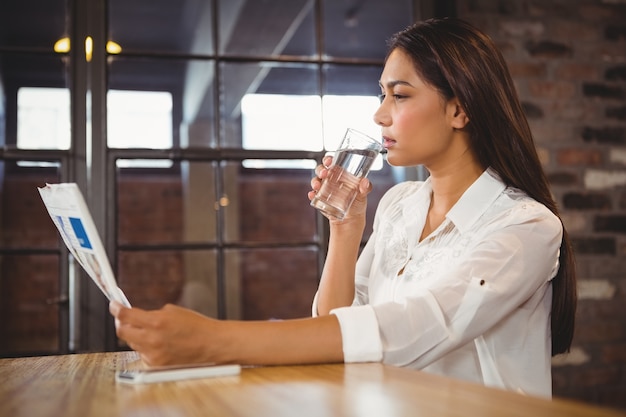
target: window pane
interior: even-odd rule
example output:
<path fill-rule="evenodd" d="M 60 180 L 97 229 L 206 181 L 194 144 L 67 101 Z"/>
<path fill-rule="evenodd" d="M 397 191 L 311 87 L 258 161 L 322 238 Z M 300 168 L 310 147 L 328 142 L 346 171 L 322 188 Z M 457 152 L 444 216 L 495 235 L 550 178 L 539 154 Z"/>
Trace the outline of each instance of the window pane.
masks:
<path fill-rule="evenodd" d="M 0 356 L 56 353 L 59 349 L 59 305 L 51 301 L 57 298 L 59 293 L 59 255 L 3 255 L 0 259 L 0 286 L 2 290 L 0 294 Z"/>
<path fill-rule="evenodd" d="M 246 1 L 219 0 L 219 28 L 220 52 L 227 55 L 260 56 L 276 56 L 283 55 L 310 56 L 316 53 L 314 26 L 314 0 L 280 0 Z"/>
<path fill-rule="evenodd" d="M 54 249 L 59 248 L 61 242 L 56 229 L 44 205 L 36 187 L 41 187 L 48 183 L 55 183 L 60 181 L 58 170 L 53 168 L 20 168 L 11 163 L 0 161 L 0 205 L 0 249 L 7 248 L 23 248 Z"/>
<path fill-rule="evenodd" d="M 380 138 L 380 127 L 374 122 L 373 117 L 379 106 L 380 87 L 378 82 L 382 68 L 378 66 L 366 66 L 336 65 L 324 65 L 323 71 L 324 81 L 323 116 L 325 149 L 332 150 L 336 149 L 347 128 L 351 127 L 361 131 L 375 138 Z M 373 169 L 379 169 L 379 165 Z"/>
<path fill-rule="evenodd" d="M 55 353 L 59 351 L 59 304 L 49 302 L 59 296 L 59 254 L 35 255 L 27 252 L 37 250 L 57 250 L 62 243 L 37 191 L 37 186 L 42 186 L 47 182 L 59 182 L 58 170 L 50 168 L 21 168 L 12 163 L 0 161 L 0 278 L 0 355 Z M 2 249 L 17 250 L 19 254 L 1 254 Z"/>
<path fill-rule="evenodd" d="M 109 94 L 112 90 L 142 92 L 171 97 L 171 126 L 162 129 L 169 129 L 174 147 L 214 147 L 214 74 L 214 63 L 210 60 L 198 60 L 174 59 L 162 60 L 156 59 L 126 58 L 118 56 L 110 59 L 109 82 Z M 129 125 L 133 134 L 141 138 L 140 143 L 147 143 L 146 147 L 157 147 L 156 138 L 143 128 L 141 121 L 133 117 L 123 126 L 113 119 L 114 113 L 109 115 L 109 124 L 118 124 L 113 127 L 113 133 L 119 132 L 119 136 L 128 137 L 126 130 Z M 113 141 L 117 138 L 109 138 L 109 145 Z"/>
<path fill-rule="evenodd" d="M 394 33 L 405 28 L 412 22 L 412 0 L 362 1 L 347 1 L 323 0 L 324 46 L 326 55 L 334 57 L 347 57 L 382 60 L 386 52 L 386 41 Z"/>
<path fill-rule="evenodd" d="M 148 245 L 156 245 L 182 243 L 206 243 L 215 242 L 216 230 L 216 208 L 218 204 L 215 191 L 215 170 L 213 164 L 197 162 L 182 162 L 165 172 L 157 172 L 149 171 L 144 173 L 118 169 L 117 182 L 118 242 L 123 245 L 141 244 Z"/>
<path fill-rule="evenodd" d="M 222 63 L 221 72 L 222 76 L 221 99 L 222 105 L 221 112 L 224 147 L 235 148 L 242 148 L 242 101 L 248 94 L 271 95 L 288 95 L 294 97 L 300 97 L 300 101 L 313 100 L 310 96 L 319 96 L 320 92 L 316 66 L 308 64 L 289 64 L 261 62 L 257 63 Z M 247 120 L 254 120 L 265 117 L 272 117 L 266 122 L 271 123 L 276 131 L 287 123 L 291 126 L 301 127 L 305 129 L 314 129 L 318 131 L 321 125 L 321 120 L 319 111 L 311 113 L 298 113 L 288 118 L 282 113 L 274 109 L 264 109 L 267 115 L 258 115 L 252 111 L 248 111 L 246 116 Z M 291 149 L 302 149 L 298 135 L 293 135 L 291 141 L 292 145 Z M 266 149 L 272 149 L 271 135 L 265 137 Z M 317 145 L 307 145 L 321 150 L 321 136 Z"/>
<path fill-rule="evenodd" d="M 22 149 L 69 149 L 71 141 L 70 132 L 70 93 L 68 89 L 58 88 L 21 87 L 18 91 L 18 111 L 17 146 Z"/>
<path fill-rule="evenodd" d="M 324 95 L 321 101 L 319 96 L 278 95 L 262 94 L 246 94 L 242 100 L 242 140 L 244 149 L 293 150 L 318 151 L 324 149 L 332 151 L 337 148 L 347 128 L 357 129 L 375 138 L 380 137 L 380 127 L 374 123 L 371 117 L 379 107 L 379 99 L 375 96 Z M 247 168 L 312 168 L 316 165 L 314 161 L 298 160 L 287 161 L 283 160 L 245 160 L 243 166 Z M 322 119 L 321 111 L 323 111 L 323 127 L 317 118 Z M 324 137 L 324 147 L 322 148 L 320 137 Z M 303 114 L 309 115 L 310 119 L 302 119 Z M 379 163 L 372 169 L 380 169 Z M 275 120 L 284 120 L 277 124 Z"/>
<path fill-rule="evenodd" d="M 299 170 L 247 169 L 235 164 L 228 164 L 224 170 L 224 188 L 228 194 L 230 204 L 225 209 L 225 239 L 229 242 L 250 242 L 271 244 L 278 243 L 299 243 L 316 241 L 316 212 L 309 204 L 307 194 L 310 189 L 310 181 L 313 174 L 309 169 Z"/>
<path fill-rule="evenodd" d="M 67 35 L 66 26 L 67 5 L 70 4 L 65 0 L 31 0 L 9 1 L 5 0 L 0 2 L 0 46 L 23 47 L 37 47 L 48 48 L 51 52 L 55 42 L 60 38 Z"/>
<path fill-rule="evenodd" d="M 70 105 L 65 62 L 61 56 L 56 54 L 40 55 L 13 53 L 0 53 L 0 60 L 0 122 L 0 144 L 15 145 L 24 149 L 68 149 L 70 145 Z"/>
<path fill-rule="evenodd" d="M 322 137 L 321 114 L 321 102 L 319 96 L 264 94 L 246 94 L 243 98 L 241 103 L 242 123 L 242 137 L 244 149 L 303 150 L 318 151 L 322 150 L 320 138 Z M 282 123 L 275 123 L 280 119 Z M 307 119 L 301 116 L 308 115 Z"/>
<path fill-rule="evenodd" d="M 109 90 L 107 94 L 107 136 L 108 146 L 112 148 L 138 148 L 167 149 L 172 147 L 172 94 L 168 92 L 148 91 Z"/>
<path fill-rule="evenodd" d="M 182 1 L 160 0 L 109 0 L 108 4 L 109 18 L 109 39 L 119 44 L 124 52 L 148 51 L 153 52 L 157 51 L 208 55 L 213 53 L 212 0 L 190 0 Z"/>
<path fill-rule="evenodd" d="M 318 263 L 318 250 L 314 248 L 279 248 L 275 249 L 258 249 L 228 250 L 226 254 L 226 276 L 230 278 L 239 276 L 241 288 L 241 315 L 244 320 L 288 319 L 293 318 L 310 317 L 312 300 L 316 291 L 320 274 Z"/>
<path fill-rule="evenodd" d="M 171 303 L 183 306 L 213 317 L 217 317 L 217 294 L 216 253 L 211 250 L 173 250 L 171 251 L 118 251 L 118 258 L 117 279 L 120 287 L 124 292 L 133 306 L 148 309 L 160 308 L 167 303 Z"/>
<path fill-rule="evenodd" d="M 378 97 L 368 96 L 342 96 L 328 95 L 323 97 L 324 137 L 325 149 L 332 151 L 338 147 L 347 129 L 352 128 L 356 129 L 376 139 L 380 139 L 380 127 L 374 123 L 371 116 L 378 108 L 380 103 Z M 375 165 L 371 169 L 379 169 L 379 166 Z"/>

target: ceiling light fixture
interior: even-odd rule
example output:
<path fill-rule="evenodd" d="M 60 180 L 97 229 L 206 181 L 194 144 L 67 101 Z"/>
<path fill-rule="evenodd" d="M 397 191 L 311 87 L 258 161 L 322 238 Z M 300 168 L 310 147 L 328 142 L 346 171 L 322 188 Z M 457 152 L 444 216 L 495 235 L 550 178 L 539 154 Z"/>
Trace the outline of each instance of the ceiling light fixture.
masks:
<path fill-rule="evenodd" d="M 56 53 L 68 53 L 71 49 L 71 45 L 69 37 L 63 37 L 56 41 L 53 48 Z M 85 48 L 86 60 L 90 63 L 92 57 L 93 51 L 93 40 L 89 35 L 85 40 Z M 108 41 L 106 44 L 106 50 L 108 54 L 118 54 L 122 52 L 122 47 L 117 43 L 113 41 Z"/>
<path fill-rule="evenodd" d="M 56 41 L 54 45 L 54 51 L 57 53 L 66 53 L 70 51 L 70 41 L 68 37 L 64 37 Z"/>
<path fill-rule="evenodd" d="M 92 58 L 93 50 L 93 39 L 89 36 L 87 36 L 85 40 L 85 57 L 87 62 L 91 62 Z"/>

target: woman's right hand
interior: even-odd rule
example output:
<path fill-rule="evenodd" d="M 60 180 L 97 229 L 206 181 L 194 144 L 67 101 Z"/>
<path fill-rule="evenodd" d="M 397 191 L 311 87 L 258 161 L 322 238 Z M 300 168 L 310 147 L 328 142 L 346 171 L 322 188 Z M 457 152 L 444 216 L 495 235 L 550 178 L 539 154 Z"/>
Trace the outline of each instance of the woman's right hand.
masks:
<path fill-rule="evenodd" d="M 372 184 L 366 177 L 360 180 L 358 193 L 354 201 L 343 220 L 339 220 L 325 215 L 324 216 L 328 218 L 331 225 L 336 224 L 346 224 L 353 222 L 349 220 L 359 219 L 363 224 L 365 221 L 365 215 L 367 207 L 367 195 L 372 191 Z M 323 159 L 322 164 L 318 165 L 315 170 L 315 176 L 311 180 L 311 186 L 312 190 L 308 193 L 309 200 L 313 200 L 321 188 L 323 180 L 328 176 L 328 172 L 332 162 L 332 157 L 327 155 Z"/>
<path fill-rule="evenodd" d="M 332 162 L 332 157 L 327 155 L 323 158 L 322 163 L 315 168 L 315 176 L 311 180 L 311 186 L 312 190 L 308 192 L 308 197 L 310 201 L 312 201 L 321 188 L 322 182 L 328 175 L 328 169 Z"/>

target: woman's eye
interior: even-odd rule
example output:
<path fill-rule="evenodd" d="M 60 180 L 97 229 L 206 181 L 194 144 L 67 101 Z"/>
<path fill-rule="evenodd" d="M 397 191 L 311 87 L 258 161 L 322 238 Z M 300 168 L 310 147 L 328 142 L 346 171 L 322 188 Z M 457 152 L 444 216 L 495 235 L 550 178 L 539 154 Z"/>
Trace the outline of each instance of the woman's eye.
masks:
<path fill-rule="evenodd" d="M 394 100 L 399 100 L 407 98 L 407 96 L 405 95 L 397 94 L 393 94 L 392 96 Z M 383 102 L 386 97 L 386 94 L 380 94 L 378 97 L 381 103 Z"/>

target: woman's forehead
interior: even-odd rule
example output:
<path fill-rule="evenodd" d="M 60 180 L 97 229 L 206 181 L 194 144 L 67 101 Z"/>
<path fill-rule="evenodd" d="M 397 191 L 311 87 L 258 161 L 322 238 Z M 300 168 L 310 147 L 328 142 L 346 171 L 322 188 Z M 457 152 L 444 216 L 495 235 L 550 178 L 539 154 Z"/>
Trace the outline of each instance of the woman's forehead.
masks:
<path fill-rule="evenodd" d="M 380 79 L 380 84 L 384 87 L 391 84 L 401 84 L 406 83 L 414 85 L 417 82 L 423 82 L 415 67 L 414 63 L 408 54 L 400 48 L 395 48 L 389 55 L 385 63 Z"/>

